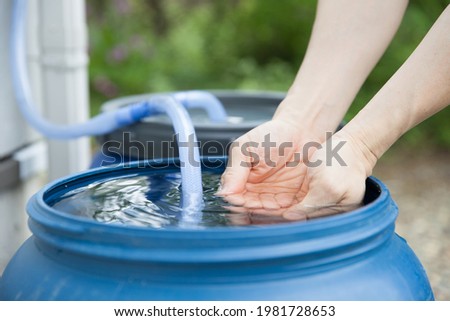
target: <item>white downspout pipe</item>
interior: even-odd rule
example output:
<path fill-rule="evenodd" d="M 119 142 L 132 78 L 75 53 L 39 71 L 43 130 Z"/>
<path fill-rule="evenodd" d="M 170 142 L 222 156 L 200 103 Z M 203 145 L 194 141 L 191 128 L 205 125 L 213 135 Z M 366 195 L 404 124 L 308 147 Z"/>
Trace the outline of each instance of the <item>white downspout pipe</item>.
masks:
<path fill-rule="evenodd" d="M 43 99 L 41 106 L 45 106 L 44 117 L 55 123 L 62 124 L 80 123 L 86 121 L 89 117 L 88 78 L 87 29 L 85 13 L 85 0 L 40 0 L 40 31 Z M 49 141 L 49 176 L 50 180 L 72 173 L 87 169 L 90 162 L 89 138 L 82 138 L 71 141 Z"/>

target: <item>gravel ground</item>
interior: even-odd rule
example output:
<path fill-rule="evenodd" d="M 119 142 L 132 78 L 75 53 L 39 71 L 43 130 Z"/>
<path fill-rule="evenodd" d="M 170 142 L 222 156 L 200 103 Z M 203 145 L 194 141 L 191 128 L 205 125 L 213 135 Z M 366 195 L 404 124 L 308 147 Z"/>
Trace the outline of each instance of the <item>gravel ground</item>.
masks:
<path fill-rule="evenodd" d="M 380 160 L 373 174 L 386 184 L 399 207 L 399 215 L 396 228 L 397 233 L 406 239 L 422 263 L 428 275 L 436 300 L 450 300 L 450 152 L 437 152 L 422 154 L 415 154 L 395 151 Z"/>

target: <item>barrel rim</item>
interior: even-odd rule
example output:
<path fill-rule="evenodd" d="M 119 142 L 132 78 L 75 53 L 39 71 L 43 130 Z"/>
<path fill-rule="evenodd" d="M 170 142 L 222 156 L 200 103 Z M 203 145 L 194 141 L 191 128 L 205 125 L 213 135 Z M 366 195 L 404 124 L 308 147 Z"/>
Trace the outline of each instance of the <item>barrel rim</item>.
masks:
<path fill-rule="evenodd" d="M 265 259 L 270 253 L 271 258 L 314 253 L 322 251 L 337 251 L 343 247 L 368 246 L 373 248 L 380 245 L 392 236 L 397 215 L 397 207 L 391 198 L 387 187 L 375 177 L 368 178 L 368 187 L 378 189 L 379 195 L 376 199 L 360 208 L 346 213 L 300 222 L 292 222 L 261 226 L 241 226 L 213 227 L 202 229 L 168 227 L 163 229 L 107 224 L 61 212 L 47 204 L 48 194 L 62 186 L 69 186 L 78 180 L 93 181 L 101 177 L 117 177 L 124 173 L 138 172 L 150 164 L 156 167 L 169 164 L 177 164 L 180 160 L 174 158 L 139 161 L 119 165 L 93 169 L 57 180 L 45 186 L 31 198 L 28 204 L 29 226 L 37 240 L 72 251 L 97 255 L 122 257 L 168 261 L 186 260 L 199 261 L 223 261 L 231 257 L 235 260 Z M 226 164 L 227 157 L 202 157 L 203 164 L 219 160 Z M 240 257 L 234 251 L 244 248 L 251 249 L 251 256 L 247 252 Z M 124 251 L 116 252 L 119 246 L 131 247 L 136 251 Z M 209 253 L 211 249 L 220 250 L 213 258 Z M 115 253 L 107 253 L 108 249 L 116 249 Z M 162 249 L 169 250 L 166 254 L 162 253 Z"/>

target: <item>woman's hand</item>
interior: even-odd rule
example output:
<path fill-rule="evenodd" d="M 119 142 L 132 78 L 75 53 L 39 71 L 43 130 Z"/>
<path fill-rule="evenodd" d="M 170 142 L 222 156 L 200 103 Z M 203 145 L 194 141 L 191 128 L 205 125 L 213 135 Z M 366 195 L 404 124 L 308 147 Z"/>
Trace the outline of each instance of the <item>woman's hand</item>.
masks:
<path fill-rule="evenodd" d="M 300 194 L 304 196 L 299 203 L 293 205 L 282 213 L 286 219 L 295 220 L 302 220 L 339 213 L 352 210 L 362 205 L 365 192 L 365 179 L 370 176 L 377 159 L 361 142 L 346 134 L 345 129 L 333 136 L 317 149 L 306 163 L 307 170 L 302 185 Z"/>
<path fill-rule="evenodd" d="M 301 220 L 334 214 L 354 209 L 361 206 L 365 191 L 365 179 L 370 175 L 376 159 L 371 153 L 360 141 L 354 139 L 343 131 L 339 132 L 322 144 L 306 139 L 291 148 L 286 148 L 285 153 L 277 153 L 276 147 L 267 159 L 267 152 L 259 146 L 242 153 L 241 149 L 233 149 L 229 165 L 223 176 L 223 188 L 218 194 L 222 196 L 232 205 L 228 209 L 238 212 L 246 212 L 257 215 L 270 215 L 281 216 L 289 220 Z M 267 131 L 277 133 L 272 139 L 272 144 L 281 144 L 292 137 L 292 128 L 281 122 L 272 121 L 260 126 L 237 140 L 240 145 L 245 143 L 259 141 L 266 135 Z M 251 166 L 242 166 L 247 164 Z"/>
<path fill-rule="evenodd" d="M 301 150 L 305 142 L 311 139 L 302 134 L 299 127 L 282 120 L 272 120 L 259 126 L 237 139 L 231 147 L 229 160 L 227 168 L 222 176 L 221 189 L 217 194 L 225 197 L 231 204 L 250 209 L 262 209 L 271 210 L 285 208 L 297 203 L 302 199 L 301 188 L 306 171 L 306 167 L 301 162 Z"/>

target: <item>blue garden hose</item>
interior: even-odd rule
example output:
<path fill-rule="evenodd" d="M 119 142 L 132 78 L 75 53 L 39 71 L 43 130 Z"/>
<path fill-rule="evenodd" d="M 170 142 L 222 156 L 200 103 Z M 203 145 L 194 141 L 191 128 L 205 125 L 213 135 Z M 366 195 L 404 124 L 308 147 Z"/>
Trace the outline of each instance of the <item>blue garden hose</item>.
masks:
<path fill-rule="evenodd" d="M 198 107 L 205 108 L 212 122 L 221 122 L 226 121 L 227 116 L 221 103 L 215 96 L 207 92 L 197 91 L 191 91 L 181 92 L 164 95 L 156 95 L 146 101 L 128 105 L 115 111 L 105 112 L 81 124 L 69 125 L 58 125 L 49 122 L 37 113 L 32 98 L 27 69 L 25 54 L 25 25 L 28 0 L 14 0 L 10 41 L 10 56 L 12 72 L 12 78 L 14 91 L 21 113 L 30 125 L 48 138 L 59 139 L 71 139 L 86 136 L 101 135 L 113 131 L 118 128 L 132 124 L 146 117 L 162 113 L 166 113 L 172 120 L 175 132 L 179 135 L 179 141 L 189 145 L 184 147 L 180 146 L 180 156 L 183 191 L 182 198 L 182 206 L 189 213 L 199 209 L 202 204 L 202 185 L 199 150 L 193 124 L 185 108 Z"/>
<path fill-rule="evenodd" d="M 22 114 L 29 124 L 48 138 L 59 139 L 68 139 L 86 136 L 90 136 L 101 135 L 112 131 L 116 129 L 136 122 L 155 113 L 153 110 L 148 110 L 148 106 L 144 103 L 139 103 L 124 107 L 117 111 L 103 113 L 82 124 L 68 125 L 58 125 L 50 123 L 39 115 L 33 102 L 28 77 L 25 53 L 25 32 L 26 12 L 28 0 L 15 0 L 13 8 L 10 42 L 10 54 L 13 84 L 16 98 Z M 212 121 L 226 121 L 226 114 L 223 107 L 216 97 L 209 93 L 198 91 L 190 91 L 181 93 L 174 93 L 173 96 L 188 108 L 193 107 L 201 107 L 206 109 Z"/>

